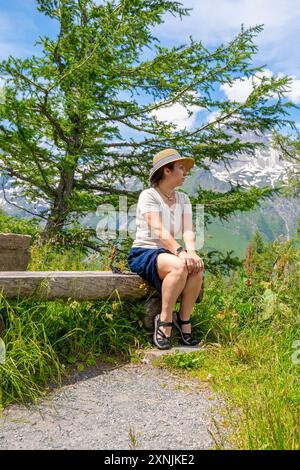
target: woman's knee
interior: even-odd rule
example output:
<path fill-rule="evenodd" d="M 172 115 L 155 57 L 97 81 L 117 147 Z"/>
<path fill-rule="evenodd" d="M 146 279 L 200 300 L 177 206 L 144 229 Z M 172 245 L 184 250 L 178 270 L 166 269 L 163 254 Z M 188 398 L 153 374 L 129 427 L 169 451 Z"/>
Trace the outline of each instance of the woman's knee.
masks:
<path fill-rule="evenodd" d="M 180 259 L 177 259 L 178 263 L 173 267 L 172 272 L 176 275 L 181 278 L 187 278 L 188 274 L 187 266 L 186 265 L 184 261 Z"/>
<path fill-rule="evenodd" d="M 157 271 L 160 278 L 163 279 L 167 276 L 165 275 L 172 273 L 172 275 L 178 279 L 186 281 L 188 276 L 188 271 L 185 262 L 176 256 L 167 254 L 160 254 L 157 259 Z"/>
<path fill-rule="evenodd" d="M 193 272 L 188 275 L 189 280 L 190 279 L 201 280 L 203 277 L 203 270 L 201 270 L 197 272 Z"/>

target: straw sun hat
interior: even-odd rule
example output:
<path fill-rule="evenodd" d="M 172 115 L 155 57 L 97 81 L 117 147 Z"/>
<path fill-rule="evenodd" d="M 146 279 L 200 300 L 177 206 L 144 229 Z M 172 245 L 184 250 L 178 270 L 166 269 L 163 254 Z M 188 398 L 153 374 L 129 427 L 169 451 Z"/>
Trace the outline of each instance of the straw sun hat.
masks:
<path fill-rule="evenodd" d="M 156 172 L 158 170 L 165 165 L 172 162 L 179 161 L 183 161 L 185 164 L 187 171 L 188 171 L 193 167 L 195 163 L 194 159 L 187 157 L 183 157 L 174 149 L 166 149 L 157 153 L 153 158 L 153 164 L 152 168 L 150 172 L 149 180 L 150 184 L 153 176 Z"/>

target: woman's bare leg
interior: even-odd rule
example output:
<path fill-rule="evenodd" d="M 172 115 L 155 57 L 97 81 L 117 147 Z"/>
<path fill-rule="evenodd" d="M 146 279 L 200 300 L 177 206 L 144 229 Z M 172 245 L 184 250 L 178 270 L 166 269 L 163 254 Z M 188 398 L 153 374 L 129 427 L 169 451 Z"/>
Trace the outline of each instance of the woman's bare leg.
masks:
<path fill-rule="evenodd" d="M 160 317 L 161 321 L 172 322 L 174 306 L 178 298 L 185 286 L 188 274 L 188 272 L 184 262 L 174 255 L 163 253 L 158 255 L 157 260 L 157 270 L 159 277 L 163 280 L 162 285 L 162 309 Z M 161 327 L 162 331 L 169 337 L 171 333 L 171 327 Z"/>
<path fill-rule="evenodd" d="M 194 305 L 198 297 L 201 290 L 203 279 L 203 271 L 199 271 L 201 272 L 189 274 L 187 278 L 185 286 L 182 292 L 180 308 L 180 318 L 183 320 L 189 320 L 193 310 Z M 191 324 L 186 325 L 182 325 L 182 331 L 185 333 L 191 333 Z"/>

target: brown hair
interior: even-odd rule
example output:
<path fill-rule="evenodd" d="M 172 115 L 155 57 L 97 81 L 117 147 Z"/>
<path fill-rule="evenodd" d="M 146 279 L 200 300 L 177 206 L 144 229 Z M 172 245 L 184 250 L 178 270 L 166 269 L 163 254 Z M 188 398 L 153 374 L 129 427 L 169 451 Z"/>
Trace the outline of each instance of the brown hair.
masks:
<path fill-rule="evenodd" d="M 163 166 L 156 171 L 151 178 L 150 183 L 151 187 L 154 187 L 158 185 L 159 181 L 163 179 L 164 175 L 164 168 L 168 168 L 171 170 L 175 169 L 174 168 L 174 163 L 176 162 L 171 162 L 169 163 L 168 163 Z"/>

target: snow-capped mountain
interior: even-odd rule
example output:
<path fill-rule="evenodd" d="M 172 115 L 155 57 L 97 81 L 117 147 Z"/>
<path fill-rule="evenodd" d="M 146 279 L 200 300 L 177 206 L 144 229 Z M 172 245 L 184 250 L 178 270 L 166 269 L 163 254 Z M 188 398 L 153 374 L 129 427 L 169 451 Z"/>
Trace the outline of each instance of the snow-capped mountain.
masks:
<path fill-rule="evenodd" d="M 271 143 L 271 135 L 267 135 L 259 138 L 248 133 L 243 135 L 242 140 L 249 142 L 254 141 L 264 143 L 267 147 L 256 150 L 255 156 L 244 154 L 238 156 L 230 159 L 225 167 L 224 162 L 216 163 L 210 163 L 207 159 L 203 162 L 210 167 L 210 171 L 205 173 L 201 172 L 196 177 L 195 185 L 198 179 L 199 184 L 201 182 L 200 186 L 205 185 L 205 176 L 208 180 L 208 186 L 211 179 L 208 172 L 215 178 L 213 183 L 219 182 L 218 186 L 222 192 L 227 191 L 230 187 L 229 181 L 233 184 L 239 183 L 246 187 L 253 186 L 259 186 L 257 187 L 268 186 L 275 187 L 277 184 L 286 180 L 287 171 L 292 168 L 292 164 L 288 162 L 280 160 L 280 155 L 277 149 L 274 148 Z M 223 181 L 224 185 L 221 184 Z"/>
<path fill-rule="evenodd" d="M 210 166 L 210 170 L 195 170 L 185 183 L 185 189 L 191 195 L 195 195 L 200 189 L 212 190 L 220 192 L 225 192 L 238 183 L 245 187 L 255 186 L 260 187 L 269 186 L 273 188 L 287 181 L 287 171 L 292 169 L 292 163 L 281 161 L 279 152 L 271 146 L 271 135 L 262 137 L 260 141 L 266 143 L 266 148 L 257 150 L 254 156 L 244 154 L 230 160 L 230 165 L 225 166 L 224 163 L 212 164 L 207 161 L 205 163 Z M 289 199 L 275 195 L 270 200 L 262 202 L 259 208 L 246 214 L 238 213 L 232 217 L 227 229 L 241 235 L 245 233 L 247 238 L 251 238 L 251 234 L 260 229 L 269 241 L 281 235 L 289 239 L 295 232 L 300 214 L 300 199 Z M 242 137 L 249 142 L 255 138 L 249 134 Z"/>

